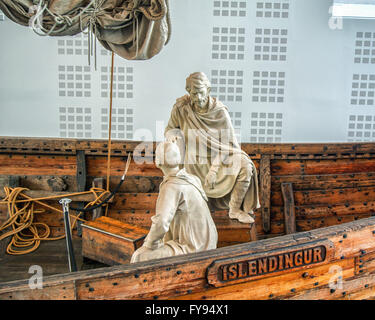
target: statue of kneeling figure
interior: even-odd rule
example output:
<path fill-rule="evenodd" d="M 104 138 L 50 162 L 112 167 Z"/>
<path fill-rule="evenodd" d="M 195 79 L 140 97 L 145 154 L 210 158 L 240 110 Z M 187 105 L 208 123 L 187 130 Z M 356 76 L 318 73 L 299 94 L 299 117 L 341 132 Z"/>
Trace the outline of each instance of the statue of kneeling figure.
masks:
<path fill-rule="evenodd" d="M 157 146 L 155 158 L 156 166 L 163 171 L 164 177 L 159 189 L 159 194 L 156 205 L 156 214 L 151 218 L 152 222 L 151 228 L 144 242 L 143 246 L 136 250 L 131 259 L 131 263 L 179 255 L 214 249 L 217 247 L 218 234 L 207 203 L 208 199 L 202 187 L 200 179 L 192 174 L 188 174 L 184 169 L 180 169 L 181 157 L 178 146 L 173 142 L 162 142 Z"/>

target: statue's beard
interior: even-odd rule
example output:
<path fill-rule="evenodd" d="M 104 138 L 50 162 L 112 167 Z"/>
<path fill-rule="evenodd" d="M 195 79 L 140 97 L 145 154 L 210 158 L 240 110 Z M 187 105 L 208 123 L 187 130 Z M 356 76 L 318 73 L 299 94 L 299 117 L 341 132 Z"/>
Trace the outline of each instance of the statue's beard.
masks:
<path fill-rule="evenodd" d="M 200 108 L 204 108 L 207 104 L 208 100 L 208 97 L 206 97 L 206 98 L 202 100 L 198 100 L 194 102 L 195 105 Z"/>

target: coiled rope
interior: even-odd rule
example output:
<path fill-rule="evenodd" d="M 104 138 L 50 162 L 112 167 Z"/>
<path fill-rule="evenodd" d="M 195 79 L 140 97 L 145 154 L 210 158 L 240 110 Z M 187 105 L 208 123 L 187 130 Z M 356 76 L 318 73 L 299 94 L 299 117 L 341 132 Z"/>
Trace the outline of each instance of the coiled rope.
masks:
<path fill-rule="evenodd" d="M 110 192 L 100 188 L 92 188 L 88 191 L 61 195 L 52 196 L 33 199 L 22 192 L 29 189 L 21 187 L 14 188 L 4 187 L 5 197 L 0 204 L 7 204 L 9 217 L 0 228 L 0 232 L 10 228 L 12 229 L 4 233 L 0 236 L 0 241 L 12 235 L 11 240 L 6 249 L 6 252 L 11 255 L 23 255 L 35 251 L 43 240 L 49 241 L 62 239 L 66 236 L 64 235 L 58 237 L 50 238 L 51 230 L 49 226 L 45 223 L 34 221 L 35 215 L 47 211 L 44 209 L 36 209 L 35 206 L 37 204 L 53 211 L 63 214 L 63 211 L 47 204 L 42 201 L 53 200 L 65 197 L 89 194 L 93 194 L 95 199 L 87 204 L 84 209 L 95 206 L 102 201 L 102 197 Z M 77 216 L 69 214 L 71 218 L 74 219 L 71 225 L 71 231 L 75 226 L 77 219 L 84 222 L 87 221 L 79 217 L 82 213 L 81 211 Z M 20 196 L 24 199 L 19 199 Z"/>

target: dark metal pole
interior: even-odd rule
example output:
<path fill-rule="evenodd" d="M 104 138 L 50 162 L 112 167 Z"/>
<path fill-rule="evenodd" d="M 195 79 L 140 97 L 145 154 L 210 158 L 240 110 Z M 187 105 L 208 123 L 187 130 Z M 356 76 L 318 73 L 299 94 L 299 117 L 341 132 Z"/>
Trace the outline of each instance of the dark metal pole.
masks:
<path fill-rule="evenodd" d="M 74 253 L 73 245 L 72 241 L 71 228 L 69 216 L 69 204 L 72 200 L 67 198 L 63 198 L 58 202 L 62 205 L 63 209 L 64 220 L 65 230 L 67 249 L 68 257 L 69 268 L 70 272 L 74 272 L 78 270 L 77 269 Z"/>

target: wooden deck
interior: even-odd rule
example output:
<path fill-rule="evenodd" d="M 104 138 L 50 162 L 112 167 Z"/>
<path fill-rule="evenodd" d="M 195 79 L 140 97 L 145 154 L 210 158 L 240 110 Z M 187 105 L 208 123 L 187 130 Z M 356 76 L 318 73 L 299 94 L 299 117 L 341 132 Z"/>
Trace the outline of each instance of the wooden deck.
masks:
<path fill-rule="evenodd" d="M 69 272 L 65 238 L 61 240 L 51 241 L 43 241 L 37 250 L 29 254 L 17 256 L 5 254 L 3 250 L 0 254 L 0 283 L 9 281 L 27 279 L 31 277 L 34 273 L 29 273 L 29 268 L 34 265 L 42 266 L 43 276 L 53 275 L 67 273 Z M 104 267 L 105 265 L 87 259 L 83 259 L 81 252 L 82 252 L 82 239 L 73 239 L 73 243 L 78 270 L 86 270 L 96 268 Z"/>

